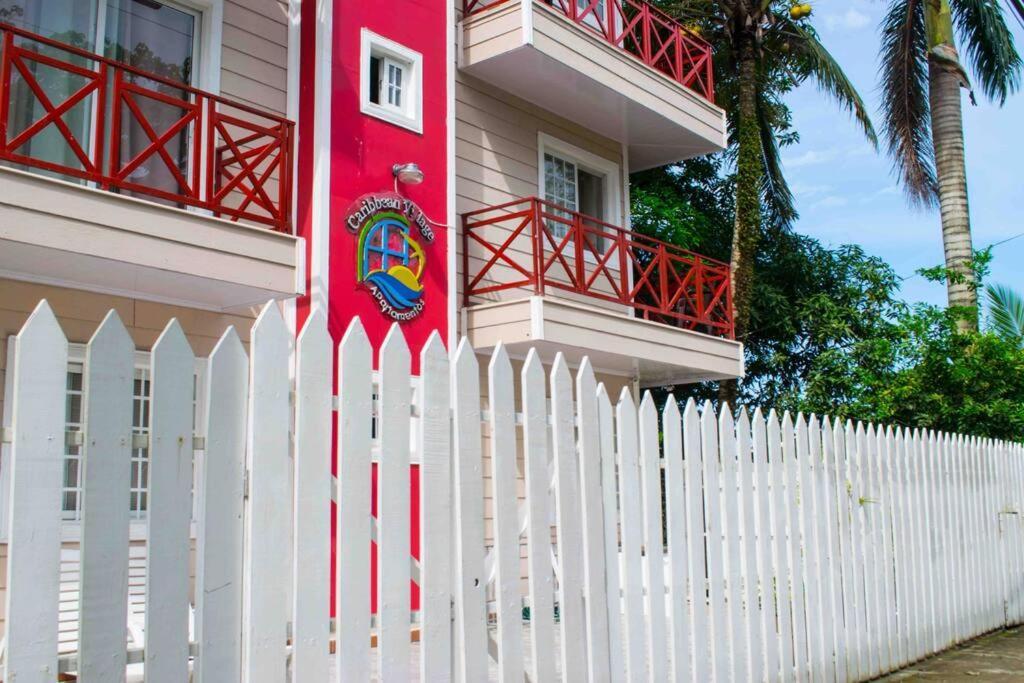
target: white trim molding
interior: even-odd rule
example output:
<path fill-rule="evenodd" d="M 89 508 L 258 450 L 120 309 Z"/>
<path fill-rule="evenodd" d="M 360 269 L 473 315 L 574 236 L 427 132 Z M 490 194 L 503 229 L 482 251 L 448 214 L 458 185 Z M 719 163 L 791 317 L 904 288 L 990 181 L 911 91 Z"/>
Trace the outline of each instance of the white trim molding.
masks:
<path fill-rule="evenodd" d="M 546 152 L 550 152 L 575 163 L 589 172 L 605 176 L 605 216 L 601 219 L 612 225 L 622 226 L 624 222 L 624 214 L 622 204 L 622 191 L 621 168 L 618 163 L 543 132 L 538 132 L 538 196 L 543 198 L 545 194 L 545 171 L 544 156 Z"/>

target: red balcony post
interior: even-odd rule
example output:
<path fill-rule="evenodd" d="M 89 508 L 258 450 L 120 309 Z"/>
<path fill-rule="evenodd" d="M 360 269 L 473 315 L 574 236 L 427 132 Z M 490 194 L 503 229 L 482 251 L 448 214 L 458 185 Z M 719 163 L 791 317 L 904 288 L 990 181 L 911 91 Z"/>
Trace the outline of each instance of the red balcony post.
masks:
<path fill-rule="evenodd" d="M 708 318 L 705 301 L 704 292 L 705 283 L 704 280 L 704 271 L 703 260 L 699 257 L 694 259 L 694 266 L 695 272 L 694 276 L 695 288 L 695 300 L 696 298 L 695 308 L 697 317 L 701 320 L 707 320 Z"/>
<path fill-rule="evenodd" d="M 541 295 L 545 294 L 544 241 L 544 226 L 542 222 L 542 205 L 539 199 L 535 197 L 530 199 L 532 216 L 531 227 L 533 242 L 533 250 L 534 288 L 536 294 Z"/>
<path fill-rule="evenodd" d="M 571 229 L 574 243 L 575 277 L 575 286 L 577 291 L 582 294 L 586 294 L 586 276 L 584 264 L 585 254 L 583 246 L 584 232 L 582 215 L 574 212 Z"/>
<path fill-rule="evenodd" d="M 468 253 L 469 245 L 469 234 L 470 228 L 467 216 L 463 214 L 462 219 L 462 263 L 463 285 L 463 307 L 469 306 L 470 300 L 470 291 L 471 281 L 469 269 L 469 257 Z"/>
<path fill-rule="evenodd" d="M 7 136 L 8 118 L 10 106 L 8 100 L 10 89 L 10 82 L 11 54 L 13 46 L 13 33 L 4 30 L 2 45 L 0 49 L 0 145 L 0 149 L 6 151 L 8 140 Z"/>
<path fill-rule="evenodd" d="M 108 66 L 105 62 L 99 65 L 99 82 L 96 93 L 95 103 L 93 109 L 94 113 L 92 131 L 90 137 L 90 144 L 94 153 L 93 163 L 100 175 L 104 166 L 104 133 L 106 125 L 106 86 L 108 78 Z M 99 184 L 100 189 L 109 190 L 110 184 L 106 179 L 102 179 Z M 6 109 L 7 103 L 6 98 L 0 98 L 0 102 Z"/>

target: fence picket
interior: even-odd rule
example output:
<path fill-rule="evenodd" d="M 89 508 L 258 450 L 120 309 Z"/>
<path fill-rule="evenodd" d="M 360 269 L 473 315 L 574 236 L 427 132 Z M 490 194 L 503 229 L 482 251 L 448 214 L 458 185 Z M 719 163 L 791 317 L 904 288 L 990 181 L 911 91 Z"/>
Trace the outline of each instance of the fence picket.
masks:
<path fill-rule="evenodd" d="M 797 486 L 798 498 L 796 502 L 799 528 L 799 536 L 801 540 L 800 564 L 803 577 L 805 631 L 807 640 L 807 655 L 809 662 L 808 679 L 816 681 L 824 680 L 823 672 L 824 664 L 823 639 L 820 621 L 818 617 L 818 582 L 817 577 L 818 547 L 813 538 L 814 486 L 812 478 L 811 449 L 809 441 L 809 426 L 806 417 L 799 413 L 796 422 Z"/>
<path fill-rule="evenodd" d="M 750 420 L 746 410 L 741 409 L 736 426 L 739 493 L 739 498 L 742 514 L 740 527 L 742 531 L 741 561 L 743 565 L 743 606 L 744 636 L 747 646 L 749 680 L 759 682 L 764 679 L 764 665 L 760 610 L 758 596 L 757 538 L 754 531 L 755 527 L 756 493 L 754 489 L 752 449 Z"/>
<path fill-rule="evenodd" d="M 807 423 L 808 459 L 807 469 L 809 480 L 807 495 L 809 536 L 806 542 L 810 548 L 812 563 L 812 583 L 814 587 L 814 603 L 810 615 L 809 627 L 814 629 L 818 660 L 817 681 L 834 681 L 835 671 L 832 657 L 833 631 L 834 620 L 828 606 L 830 599 L 828 560 L 830 549 L 828 541 L 825 493 L 826 480 L 822 455 L 821 427 L 817 416 L 812 415 Z"/>
<path fill-rule="evenodd" d="M 686 552 L 687 535 L 684 478 L 682 420 L 677 402 L 671 393 L 666 400 L 662 421 L 664 435 L 666 536 L 668 553 L 669 619 L 669 646 L 671 665 L 671 682 L 684 683 L 691 680 L 690 669 L 690 602 L 687 591 L 689 576 Z"/>
<path fill-rule="evenodd" d="M 691 608 L 691 618 L 693 681 L 697 683 L 711 680 L 713 655 L 710 628 L 709 604 L 707 599 L 706 544 L 703 487 L 703 458 L 701 417 L 693 399 L 688 399 L 683 416 L 684 430 L 683 434 L 686 508 L 688 573 L 690 578 L 688 590 Z"/>
<path fill-rule="evenodd" d="M 296 342 L 294 496 L 293 530 L 294 548 L 291 576 L 293 581 L 292 628 L 292 680 L 327 681 L 329 673 L 330 605 L 331 459 L 331 422 L 324 418 L 332 414 L 332 341 L 327 329 L 326 315 L 317 307 L 308 318 Z"/>
<path fill-rule="evenodd" d="M 448 355 L 440 335 L 435 331 L 429 337 L 421 352 L 420 365 L 422 375 L 419 405 L 421 413 L 417 442 L 421 456 L 420 475 L 420 520 L 421 528 L 420 559 L 421 632 L 420 653 L 421 680 L 444 683 L 452 681 L 451 653 L 452 641 L 451 635 L 452 541 L 451 465 L 450 374 Z"/>
<path fill-rule="evenodd" d="M 193 353 L 177 320 L 171 320 L 154 345 L 152 355 L 151 409 L 149 460 L 149 486 L 147 515 L 148 560 L 146 566 L 145 660 L 147 681 L 157 683 L 186 681 L 188 674 L 189 638 L 189 565 L 191 505 L 181 504 L 191 499 L 193 460 L 192 444 L 193 418 L 192 412 L 194 360 Z"/>
<path fill-rule="evenodd" d="M 551 510 L 549 502 L 550 460 L 548 444 L 546 381 L 543 365 L 537 352 L 531 348 L 521 372 L 523 421 L 524 461 L 528 527 L 527 533 L 529 568 L 528 574 L 530 605 L 530 637 L 532 666 L 531 677 L 537 683 L 550 683 L 556 680 L 556 663 L 555 650 L 551 645 L 554 641 L 554 596 L 551 536 Z"/>
<path fill-rule="evenodd" d="M 275 301 L 265 306 L 253 326 L 252 337 L 248 439 L 249 475 L 249 499 L 246 520 L 247 558 L 250 563 L 245 589 L 246 629 L 245 633 L 243 675 L 245 681 L 253 683 L 280 681 L 285 674 L 288 605 L 286 588 L 289 574 L 288 553 L 283 551 L 289 544 L 289 520 L 279 510 L 291 509 L 289 448 L 289 422 L 286 418 L 289 408 L 289 359 L 290 333 Z"/>
<path fill-rule="evenodd" d="M 771 512 L 772 506 L 766 425 L 765 419 L 759 407 L 753 414 L 752 431 L 756 504 L 756 514 L 754 518 L 757 547 L 758 596 L 760 607 L 760 630 L 762 643 L 764 667 L 764 679 L 770 683 L 781 679 L 781 655 L 776 618 L 775 587 L 773 576 Z"/>
<path fill-rule="evenodd" d="M 724 537 L 722 545 L 723 553 L 725 598 L 727 613 L 729 660 L 731 664 L 731 680 L 740 681 L 749 679 L 747 667 L 749 654 L 743 622 L 742 598 L 743 568 L 741 553 L 741 537 L 737 455 L 736 430 L 731 408 L 724 403 L 719 415 L 719 427 L 718 431 L 721 485 L 721 514 Z"/>
<path fill-rule="evenodd" d="M 11 451 L 11 468 L 9 514 L 4 669 L 4 680 L 28 683 L 52 683 L 57 673 L 59 582 L 61 533 L 61 490 L 65 419 L 64 409 L 67 378 L 67 341 L 46 300 L 39 303 L 14 340 L 15 348 L 13 371 L 13 443 Z"/>
<path fill-rule="evenodd" d="M 561 631 L 562 677 L 567 680 L 582 680 L 587 674 L 585 650 L 586 640 L 583 599 L 582 534 L 580 515 L 579 470 L 575 439 L 572 380 L 566 359 L 560 352 L 556 357 L 550 373 L 552 429 L 554 449 L 556 514 L 557 522 L 556 532 L 559 568 L 558 597 Z"/>
<path fill-rule="evenodd" d="M 847 635 L 844 618 L 843 571 L 842 545 L 840 519 L 840 501 L 845 498 L 845 487 L 838 475 L 836 432 L 830 418 L 825 416 L 822 426 L 822 464 L 824 471 L 823 509 L 822 513 L 826 534 L 825 550 L 827 561 L 827 572 L 826 583 L 828 587 L 826 614 L 830 623 L 828 629 L 831 633 L 831 638 L 827 645 L 831 650 L 831 657 L 837 683 L 845 683 L 849 680 L 846 655 Z M 837 430 L 843 430 L 840 423 Z"/>
<path fill-rule="evenodd" d="M 662 509 L 661 466 L 657 410 L 651 392 L 645 392 L 639 411 L 640 476 L 643 499 L 644 547 L 644 567 L 646 590 L 645 606 L 647 627 L 646 639 L 649 681 L 668 681 L 668 655 L 667 648 L 664 546 L 662 536 L 663 513 Z"/>
<path fill-rule="evenodd" d="M 710 403 L 706 401 L 701 416 L 701 439 L 703 456 L 704 510 L 706 529 L 708 590 L 710 610 L 710 631 L 712 635 L 712 675 L 717 679 L 727 679 L 730 669 L 730 645 L 727 608 L 725 600 L 724 526 L 722 516 L 721 465 L 719 451 L 719 438 L 716 415 Z"/>
<path fill-rule="evenodd" d="M 487 676 L 487 633 L 485 595 L 483 501 L 479 368 L 474 349 L 464 337 L 456 350 L 453 366 L 453 406 L 455 522 L 457 555 L 455 589 L 456 625 L 456 661 L 457 679 L 464 682 L 485 680 Z"/>
<path fill-rule="evenodd" d="M 218 341 L 209 358 L 206 400 L 206 447 L 199 458 L 198 521 L 196 548 L 196 636 L 198 654 L 194 667 L 196 683 L 238 683 L 241 679 L 243 580 L 243 518 L 246 440 L 247 399 L 249 392 L 249 359 L 234 328 L 228 328 Z"/>
<path fill-rule="evenodd" d="M 410 378 L 411 356 L 400 327 L 394 323 L 381 346 L 379 353 L 380 393 L 379 406 L 380 461 L 377 466 L 378 477 L 377 482 L 377 572 L 379 596 L 377 607 L 379 677 L 383 683 L 408 681 L 410 662 L 410 565 L 411 551 L 409 490 L 410 486 Z"/>
<path fill-rule="evenodd" d="M 628 681 L 638 681 L 647 679 L 645 657 L 646 651 L 644 613 L 642 557 L 643 534 L 643 517 L 639 467 L 637 421 L 637 412 L 631 395 L 625 387 L 620 396 L 616 409 L 618 444 L 619 487 L 621 507 L 621 536 L 625 624 L 626 672 Z"/>
<path fill-rule="evenodd" d="M 83 450 L 81 545 L 81 573 L 79 597 L 79 679 L 86 683 L 124 680 L 126 661 L 124 620 L 128 607 L 129 508 L 124 502 L 129 499 L 131 478 L 132 387 L 134 375 L 134 343 L 114 310 L 108 313 L 88 344 L 83 383 L 85 435 Z"/>
<path fill-rule="evenodd" d="M 796 670 L 794 646 L 793 615 L 794 602 L 789 587 L 790 571 L 789 556 L 787 548 L 787 495 L 785 462 L 783 462 L 782 433 L 777 415 L 773 409 L 767 418 L 767 431 L 772 504 L 771 519 L 773 546 L 773 576 L 777 619 L 777 641 L 780 652 L 781 680 L 786 681 L 793 679 Z"/>
<path fill-rule="evenodd" d="M 337 417 L 337 453 L 338 499 L 336 507 L 336 555 L 337 559 L 335 605 L 337 624 L 336 668 L 341 682 L 370 680 L 371 672 L 370 628 L 371 620 L 370 575 L 372 466 L 371 461 L 371 429 L 373 410 L 372 353 L 369 341 L 361 322 L 356 317 L 348 327 L 339 345 L 337 372 L 338 376 L 339 406 Z"/>
<path fill-rule="evenodd" d="M 801 465 L 796 446 L 795 426 L 791 415 L 786 411 L 782 419 L 783 458 L 786 474 L 787 545 L 789 574 L 789 594 L 792 605 L 795 673 L 797 681 L 808 678 L 810 665 L 807 635 L 807 617 L 804 585 L 805 577 L 801 536 L 801 528 L 799 506 L 801 497 L 799 470 Z"/>
<path fill-rule="evenodd" d="M 609 665 L 610 680 L 616 681 L 625 680 L 626 666 L 623 645 L 623 609 L 620 561 L 620 540 L 618 524 L 619 504 L 617 490 L 614 410 L 605 385 L 600 383 L 597 390 L 602 466 L 601 472 L 605 547 L 606 593 L 608 597 Z"/>
<path fill-rule="evenodd" d="M 597 389 L 594 373 L 589 358 L 584 358 L 577 373 L 576 387 L 582 521 L 582 532 L 584 571 L 584 601 L 586 609 L 587 662 L 590 681 L 602 681 L 610 679 L 610 649 L 608 623 L 608 596 L 605 581 L 605 537 L 601 486 L 602 468 Z"/>
<path fill-rule="evenodd" d="M 490 407 L 490 438 L 492 469 L 492 495 L 494 504 L 495 592 L 497 619 L 498 680 L 507 683 L 520 683 L 523 679 L 522 645 L 522 603 L 519 592 L 520 554 L 517 503 L 517 480 L 514 388 L 511 363 L 503 345 L 498 344 L 492 355 L 488 370 L 488 380 Z"/>

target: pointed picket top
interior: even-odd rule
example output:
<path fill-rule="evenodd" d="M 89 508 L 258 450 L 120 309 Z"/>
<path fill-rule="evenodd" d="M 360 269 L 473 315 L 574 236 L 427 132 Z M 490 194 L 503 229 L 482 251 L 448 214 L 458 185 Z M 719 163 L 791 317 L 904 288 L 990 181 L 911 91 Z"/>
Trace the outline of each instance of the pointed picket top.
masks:
<path fill-rule="evenodd" d="M 457 347 L 454 358 L 453 369 L 457 376 L 467 376 L 479 373 L 479 365 L 475 351 L 467 337 L 462 337 Z"/>
<path fill-rule="evenodd" d="M 779 417 L 777 412 L 775 408 L 771 408 L 767 417 L 767 421 L 777 423 L 779 422 Z"/>
<path fill-rule="evenodd" d="M 34 348 L 37 341 L 45 343 L 51 340 L 59 339 L 66 344 L 66 339 L 60 325 L 47 300 L 43 299 L 39 302 L 18 333 L 18 338 L 21 348 Z"/>
<path fill-rule="evenodd" d="M 729 434 L 733 432 L 735 428 L 735 424 L 732 410 L 727 402 L 723 402 L 721 406 L 718 418 L 720 434 Z M 726 442 L 724 438 L 721 447 L 725 447 Z"/>
<path fill-rule="evenodd" d="M 106 315 L 88 343 L 89 351 L 103 349 L 104 353 L 122 354 L 128 352 L 134 352 L 135 347 L 132 339 L 116 311 L 112 308 Z"/>
<path fill-rule="evenodd" d="M 539 382 L 543 383 L 545 372 L 542 361 L 535 348 L 531 347 L 521 370 L 522 384 L 524 387 Z"/>
<path fill-rule="evenodd" d="M 576 375 L 577 397 L 582 397 L 586 391 L 586 395 L 592 395 L 596 388 L 596 380 L 593 366 L 590 360 L 589 356 L 584 356 Z"/>
<path fill-rule="evenodd" d="M 715 412 L 712 404 L 709 400 L 704 402 L 701 413 L 701 422 L 706 428 L 708 427 L 715 428 L 717 420 Z M 723 405 L 723 411 L 727 408 Z"/>
<path fill-rule="evenodd" d="M 342 354 L 359 354 L 363 349 L 370 350 L 370 344 L 364 327 L 358 317 L 354 317 L 349 324 L 339 344 L 339 349 Z"/>
<path fill-rule="evenodd" d="M 552 387 L 559 386 L 557 387 L 567 386 L 571 387 L 572 378 L 568 364 L 562 352 L 557 352 L 550 374 L 550 378 L 552 383 Z"/>
<path fill-rule="evenodd" d="M 807 439 L 808 431 L 808 422 L 802 412 L 796 414 L 795 424 L 796 432 L 798 438 L 805 440 Z"/>
<path fill-rule="evenodd" d="M 411 354 L 403 332 L 398 322 L 392 324 L 380 347 L 379 356 L 381 361 L 380 369 L 383 370 L 385 362 L 390 362 L 399 363 L 398 367 L 407 368 L 411 360 Z"/>
<path fill-rule="evenodd" d="M 166 365 L 171 365 L 178 359 L 184 356 L 193 357 L 192 349 L 177 318 L 172 318 L 158 337 L 152 349 L 152 356 L 155 362 L 158 357 L 166 357 L 171 360 Z"/>
<path fill-rule="evenodd" d="M 818 416 L 813 412 L 808 419 L 808 425 L 809 429 L 813 430 L 816 428 L 820 428 L 821 422 Z"/>
<path fill-rule="evenodd" d="M 277 346 L 289 344 L 291 334 L 276 301 L 271 300 L 264 305 L 252 328 L 252 342 L 253 346 L 264 344 Z"/>
<path fill-rule="evenodd" d="M 628 387 L 623 387 L 619 395 L 617 406 L 621 406 L 624 408 L 635 408 L 635 403 L 631 392 Z"/>
<path fill-rule="evenodd" d="M 608 393 L 606 385 L 602 382 L 598 384 L 596 391 L 599 403 L 599 407 L 602 407 L 605 402 L 610 408 L 611 404 L 611 399 Z"/>
<path fill-rule="evenodd" d="M 692 397 L 687 399 L 683 412 L 683 417 L 684 423 L 688 425 L 693 424 L 699 424 L 699 411 L 695 401 Z"/>
<path fill-rule="evenodd" d="M 507 382 L 511 384 L 512 378 L 512 369 L 510 359 L 503 343 L 500 340 L 492 352 L 488 367 L 488 372 L 490 380 L 493 384 L 498 384 Z M 490 395 L 494 396 L 493 387 Z"/>
<path fill-rule="evenodd" d="M 783 430 L 792 430 L 794 426 L 793 418 L 789 410 L 785 410 L 782 417 L 781 422 L 781 426 Z"/>
<path fill-rule="evenodd" d="M 657 408 L 652 393 L 649 391 L 644 391 L 639 408 L 641 422 L 652 417 L 656 424 L 657 416 Z"/>
<path fill-rule="evenodd" d="M 750 418 L 746 407 L 740 407 L 735 421 L 738 429 L 744 430 L 744 434 L 749 435 L 751 428 Z"/>
<path fill-rule="evenodd" d="M 211 366 L 217 363 L 222 363 L 226 364 L 232 362 L 229 360 L 221 360 L 234 358 L 236 361 L 240 358 L 243 362 L 247 364 L 247 354 L 239 336 L 234 326 L 228 326 L 218 340 L 210 354 L 209 361 Z"/>
<path fill-rule="evenodd" d="M 755 424 L 759 422 L 764 423 L 765 419 L 762 409 L 759 406 L 754 409 L 752 416 L 751 421 Z"/>
<path fill-rule="evenodd" d="M 316 306 L 305 322 L 297 338 L 297 345 L 300 351 L 306 351 L 310 353 L 323 353 L 325 346 L 329 351 L 332 341 L 327 326 L 327 318 L 320 306 Z"/>
<path fill-rule="evenodd" d="M 662 419 L 665 424 L 680 422 L 681 418 L 678 402 L 673 394 L 670 393 L 667 397 L 665 405 L 662 412 Z"/>
<path fill-rule="evenodd" d="M 438 330 L 434 329 L 430 334 L 420 353 L 420 368 L 426 367 L 430 363 L 442 363 L 447 360 L 448 354 L 445 344 Z"/>

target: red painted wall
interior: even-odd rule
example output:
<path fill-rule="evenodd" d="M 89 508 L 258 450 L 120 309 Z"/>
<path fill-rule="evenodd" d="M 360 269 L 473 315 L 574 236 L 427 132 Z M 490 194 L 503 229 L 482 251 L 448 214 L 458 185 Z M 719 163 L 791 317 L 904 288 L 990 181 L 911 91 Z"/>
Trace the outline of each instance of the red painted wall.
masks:
<path fill-rule="evenodd" d="M 391 192 L 394 188 L 392 164 L 416 162 L 426 175 L 422 185 L 399 185 L 399 193 L 415 202 L 427 216 L 442 223 L 447 222 L 447 83 L 447 13 L 449 0 L 392 0 L 386 3 L 363 0 L 334 0 L 332 48 L 330 227 L 329 248 L 328 325 L 335 342 L 340 340 L 354 316 L 359 316 L 375 349 L 379 347 L 394 321 L 382 312 L 368 289 L 356 281 L 356 236 L 346 228 L 345 219 L 355 200 L 365 194 Z M 422 135 L 360 112 L 361 31 L 364 27 L 423 55 L 423 131 Z M 424 311 L 414 319 L 400 324 L 413 357 L 413 373 L 418 372 L 418 356 L 432 330 L 447 335 L 449 311 L 447 253 L 451 230 L 435 224 L 432 244 L 415 235 L 426 253 L 426 267 L 423 275 Z M 302 3 L 298 227 L 298 234 L 311 246 L 311 217 L 312 153 L 315 61 L 321 53 L 315 44 L 316 26 L 315 1 Z M 418 467 L 411 468 L 412 553 L 418 557 Z M 298 305 L 297 321 L 299 330 L 308 314 L 309 300 L 306 296 Z M 418 590 L 413 586 L 413 609 L 418 609 Z M 374 606 L 376 602 L 376 585 L 372 587 Z M 374 556 L 372 575 L 376 576 L 376 560 Z"/>
<path fill-rule="evenodd" d="M 399 185 L 399 192 L 416 202 L 427 216 L 445 223 L 447 203 L 447 146 L 446 142 L 447 78 L 445 73 L 447 0 L 394 0 L 385 3 L 360 0 L 336 0 L 334 7 L 333 86 L 331 129 L 333 154 L 331 172 L 331 229 L 329 299 L 329 323 L 333 334 L 339 339 L 354 315 L 360 316 L 374 347 L 379 347 L 392 323 L 365 288 L 355 282 L 356 238 L 344 227 L 344 219 L 353 201 L 365 193 L 391 191 L 393 187 L 392 164 L 416 161 L 426 175 L 422 185 Z M 423 55 L 423 135 L 360 113 L 360 33 L 364 27 Z M 423 276 L 425 310 L 416 319 L 401 324 L 417 365 L 419 352 L 432 330 L 447 330 L 447 229 L 436 227 L 436 238 L 431 245 L 419 240 L 426 252 L 427 266 Z"/>

